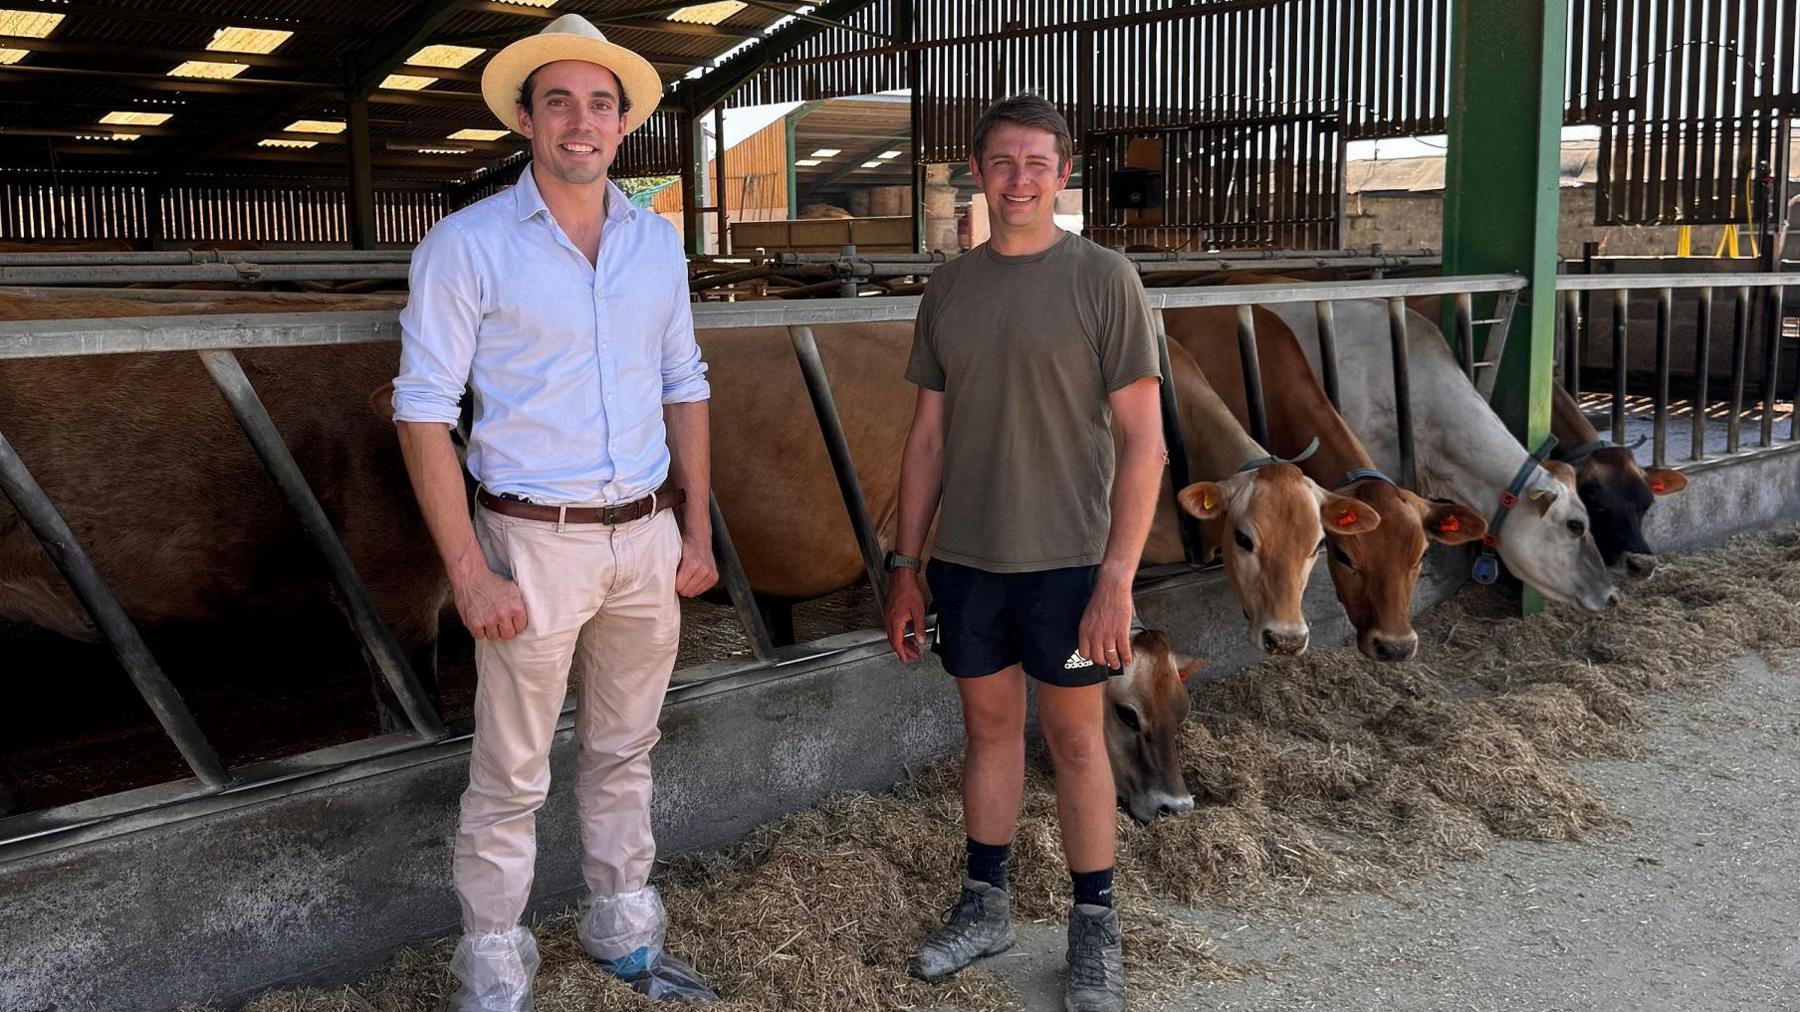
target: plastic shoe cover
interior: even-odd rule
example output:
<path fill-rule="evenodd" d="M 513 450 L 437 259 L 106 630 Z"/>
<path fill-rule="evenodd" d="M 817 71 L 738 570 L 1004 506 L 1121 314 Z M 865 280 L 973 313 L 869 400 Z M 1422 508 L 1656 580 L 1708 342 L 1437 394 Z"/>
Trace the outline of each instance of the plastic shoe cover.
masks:
<path fill-rule="evenodd" d="M 693 968 L 664 951 L 666 916 L 660 898 L 652 886 L 629 893 L 593 897 L 577 928 L 582 947 L 609 973 L 632 984 L 635 990 L 654 1000 L 683 1000 L 701 1003 L 718 1002 L 718 997 Z"/>
<path fill-rule="evenodd" d="M 719 1001 L 718 996 L 690 965 L 664 951 L 651 956 L 641 949 L 648 959 L 648 969 L 639 976 L 631 977 L 620 974 L 639 993 L 655 1001 L 672 1000 L 706 1004 Z"/>
<path fill-rule="evenodd" d="M 447 1007 L 447 1012 L 533 1012 L 532 983 L 540 964 L 540 958 L 534 935 L 522 925 L 505 932 L 465 934 L 459 942 L 451 962 L 451 972 L 461 984 Z"/>
<path fill-rule="evenodd" d="M 623 969 L 631 969 L 630 960 L 642 950 L 648 949 L 653 954 L 661 950 L 665 932 L 665 910 L 655 889 L 649 886 L 635 891 L 591 898 L 578 926 L 578 937 L 585 950 L 597 960 L 607 964 L 618 963 Z M 635 966 L 634 976 L 647 970 L 647 964 Z"/>

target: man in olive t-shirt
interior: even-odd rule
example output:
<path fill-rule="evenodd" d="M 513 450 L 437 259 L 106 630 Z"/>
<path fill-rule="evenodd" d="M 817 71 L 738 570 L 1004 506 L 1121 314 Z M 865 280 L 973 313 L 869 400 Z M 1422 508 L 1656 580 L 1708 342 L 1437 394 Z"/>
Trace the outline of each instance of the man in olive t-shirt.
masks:
<path fill-rule="evenodd" d="M 919 977 L 938 980 L 1012 944 L 1005 866 L 1022 799 L 1027 676 L 1036 684 L 1039 720 L 1055 767 L 1059 822 L 1073 885 L 1065 1007 L 1072 1012 L 1120 1012 L 1125 1003 L 1118 917 L 1112 907 L 1115 796 L 1103 732 L 1104 680 L 1130 664 L 1131 582 L 1149 530 L 1164 463 L 1158 396 L 1159 360 L 1151 314 L 1135 271 L 1125 259 L 1055 226 L 1052 198 L 1067 182 L 1073 148 L 1066 124 L 1055 108 L 1036 96 L 1017 96 L 988 109 L 973 134 L 970 168 L 987 197 L 992 240 L 934 272 L 920 308 L 907 379 L 920 388 L 903 461 L 896 549 L 891 555 L 886 627 L 895 652 L 907 662 L 920 657 L 925 623 L 917 566 L 934 511 L 939 518 L 927 578 L 940 618 L 935 651 L 958 685 L 966 727 L 963 805 L 968 841 L 963 893 L 945 925 L 924 942 L 909 967 Z M 1123 450 L 1114 460 L 1114 427 Z"/>

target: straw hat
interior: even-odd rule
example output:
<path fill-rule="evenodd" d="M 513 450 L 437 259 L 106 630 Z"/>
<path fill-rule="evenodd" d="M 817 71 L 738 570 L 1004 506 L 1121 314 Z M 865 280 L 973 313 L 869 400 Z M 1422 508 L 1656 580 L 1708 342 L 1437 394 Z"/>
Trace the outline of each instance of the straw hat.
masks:
<path fill-rule="evenodd" d="M 519 88 L 528 75 L 545 64 L 568 59 L 598 64 L 616 74 L 631 104 L 626 133 L 645 123 L 662 98 L 663 83 L 651 64 L 636 53 L 608 41 L 590 21 L 577 14 L 566 14 L 554 20 L 538 34 L 513 42 L 495 55 L 484 68 L 481 84 L 483 97 L 490 110 L 512 131 L 521 133 L 517 115 Z"/>

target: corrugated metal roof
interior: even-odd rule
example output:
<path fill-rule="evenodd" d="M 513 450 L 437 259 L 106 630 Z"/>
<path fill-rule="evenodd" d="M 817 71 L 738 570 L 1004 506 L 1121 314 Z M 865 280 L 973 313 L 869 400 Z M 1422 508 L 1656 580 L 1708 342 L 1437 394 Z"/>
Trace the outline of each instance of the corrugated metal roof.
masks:
<path fill-rule="evenodd" d="M 347 158 L 342 135 L 306 151 L 259 149 L 256 143 L 298 118 L 344 119 L 346 103 L 337 86 L 346 76 L 345 62 L 393 27 L 438 0 L 258 0 L 0 0 L 0 6 L 65 14 L 47 40 L 17 40 L 30 53 L 17 65 L 0 67 L 0 168 L 56 166 L 63 169 L 116 170 L 153 168 L 180 174 L 217 171 L 238 175 L 342 175 Z M 460 127 L 493 125 L 475 83 L 488 58 L 507 41 L 536 32 L 551 18 L 574 11 L 595 20 L 610 39 L 646 54 L 669 80 L 710 62 L 783 16 L 752 5 L 723 21 L 719 30 L 666 22 L 667 5 L 641 0 L 563 0 L 546 9 L 475 0 L 456 0 L 458 7 L 424 42 L 466 45 L 485 50 L 461 69 L 411 71 L 441 79 L 415 96 L 378 92 L 369 100 L 377 185 L 392 179 L 461 180 L 519 148 L 519 138 L 495 144 L 451 144 L 445 136 Z M 166 72 L 188 59 L 234 62 L 235 54 L 205 52 L 217 29 L 229 26 L 278 29 L 295 33 L 265 57 L 242 57 L 248 68 L 230 81 L 173 79 Z M 84 140 L 107 111 L 140 109 L 174 112 L 171 121 L 130 143 Z M 432 156 L 432 168 L 407 169 L 407 153 L 389 147 L 469 147 L 468 156 Z"/>

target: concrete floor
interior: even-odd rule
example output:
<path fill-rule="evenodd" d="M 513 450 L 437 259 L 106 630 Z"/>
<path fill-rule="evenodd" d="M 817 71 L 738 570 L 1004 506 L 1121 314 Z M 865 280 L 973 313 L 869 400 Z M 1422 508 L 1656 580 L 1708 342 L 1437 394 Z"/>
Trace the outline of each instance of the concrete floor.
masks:
<path fill-rule="evenodd" d="M 1638 760 L 1579 763 L 1577 770 L 1633 822 L 1603 841 L 1580 844 L 1499 843 L 1487 857 L 1385 896 L 1326 897 L 1280 912 L 1179 911 L 1208 926 L 1225 958 L 1264 967 L 1240 978 L 1197 986 L 1167 1007 L 1178 1012 L 1392 1012 L 1787 1012 L 1800 1007 L 1800 734 L 1800 657 L 1774 667 L 1748 656 L 1738 662 L 1735 677 L 1704 694 L 1663 698 Z M 988 964 L 1023 993 L 1030 1012 L 1060 1009 L 1061 931 L 1033 926 L 1021 933 L 1021 945 Z"/>

